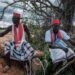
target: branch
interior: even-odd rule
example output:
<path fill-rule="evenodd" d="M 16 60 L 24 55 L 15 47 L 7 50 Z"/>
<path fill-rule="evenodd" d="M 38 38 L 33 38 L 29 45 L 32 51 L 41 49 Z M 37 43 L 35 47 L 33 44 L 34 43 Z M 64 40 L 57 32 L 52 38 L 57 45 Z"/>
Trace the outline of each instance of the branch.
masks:
<path fill-rule="evenodd" d="M 9 4 L 3 9 L 2 16 L 1 14 L 0 20 L 2 20 L 6 9 L 10 6 L 18 2 L 19 2 L 21 1 L 16 1 L 14 2 Z"/>
<path fill-rule="evenodd" d="M 57 75 L 66 68 L 70 65 L 75 62 L 75 57 L 73 60 L 69 62 L 64 66 L 61 68 L 55 73 L 52 75 Z"/>
<path fill-rule="evenodd" d="M 38 13 L 36 12 L 41 13 L 43 13 L 40 15 L 45 14 L 47 16 L 48 16 L 50 15 L 46 12 L 48 11 L 46 11 L 41 8 L 40 10 L 40 7 L 35 3 L 37 2 L 32 2 L 30 3 L 34 6 L 36 15 Z M 49 8 L 50 6 L 43 2 L 39 1 L 40 4 L 44 4 L 45 6 Z"/>

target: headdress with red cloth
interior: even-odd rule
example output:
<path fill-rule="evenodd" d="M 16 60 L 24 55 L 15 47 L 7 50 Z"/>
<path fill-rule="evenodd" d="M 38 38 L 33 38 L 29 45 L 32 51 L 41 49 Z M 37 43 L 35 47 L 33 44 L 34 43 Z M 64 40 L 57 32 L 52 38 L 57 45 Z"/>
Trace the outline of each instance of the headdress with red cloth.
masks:
<path fill-rule="evenodd" d="M 15 17 L 20 17 L 20 14 L 16 12 L 14 12 L 13 15 Z"/>
<path fill-rule="evenodd" d="M 51 42 L 53 45 L 53 43 L 56 39 L 54 34 L 52 30 L 51 34 L 50 39 L 51 37 Z M 56 19 L 57 20 L 52 20 L 51 24 L 53 25 L 58 24 L 56 25 L 60 25 L 60 20 Z M 57 35 L 59 39 L 62 39 L 62 35 L 59 29 Z"/>
<path fill-rule="evenodd" d="M 17 8 L 15 8 L 13 12 L 13 16 L 16 17 L 22 17 L 23 12 L 24 11 Z"/>
<path fill-rule="evenodd" d="M 58 20 L 52 20 L 51 24 L 53 25 L 56 24 L 60 25 L 60 20 L 56 19 Z"/>

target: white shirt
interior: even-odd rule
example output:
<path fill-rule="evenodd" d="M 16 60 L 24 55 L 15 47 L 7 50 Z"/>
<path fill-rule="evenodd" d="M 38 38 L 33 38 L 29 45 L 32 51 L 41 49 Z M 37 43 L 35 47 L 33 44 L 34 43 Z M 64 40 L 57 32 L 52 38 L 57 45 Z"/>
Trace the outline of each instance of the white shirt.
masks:
<path fill-rule="evenodd" d="M 45 42 L 51 42 L 51 31 L 49 29 L 47 32 L 46 30 L 45 37 Z M 63 39 L 65 40 L 69 40 L 70 38 L 69 34 L 68 36 L 67 33 L 65 31 L 61 30 L 60 31 L 61 34 Z"/>

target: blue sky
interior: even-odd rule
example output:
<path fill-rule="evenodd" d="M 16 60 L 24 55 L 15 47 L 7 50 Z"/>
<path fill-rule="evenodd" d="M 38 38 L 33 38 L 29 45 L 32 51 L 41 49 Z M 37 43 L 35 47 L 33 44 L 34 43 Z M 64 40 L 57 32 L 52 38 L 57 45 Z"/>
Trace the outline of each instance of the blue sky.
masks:
<path fill-rule="evenodd" d="M 0 0 L 1 1 L 3 1 L 11 3 L 14 1 L 12 0 Z M 49 0 L 53 3 L 55 0 Z"/>
<path fill-rule="evenodd" d="M 6 27 L 7 27 L 12 24 L 12 17 L 14 10 L 16 10 L 21 13 L 23 13 L 23 10 L 21 8 L 13 7 L 9 6 L 6 10 L 3 18 L 0 22 L 0 27 L 3 27 L 1 28 Z M 12 3 L 14 1 L 10 0 L 0 0 L 0 15 L 2 15 L 3 8 L 7 6 L 8 4 L 2 2 L 7 2 Z M 18 5 L 17 3 L 16 6 Z M 19 6 L 20 6 L 20 5 L 19 4 Z M 27 14 L 28 14 L 28 13 L 27 12 Z"/>
<path fill-rule="evenodd" d="M 9 7 L 5 12 L 4 16 L 2 21 L 0 21 L 0 27 L 6 27 L 12 24 L 12 16 L 14 9 L 13 7 Z M 0 14 L 1 16 L 1 12 L 4 7 L 8 5 L 6 3 L 2 3 L 2 2 L 6 2 L 11 3 L 14 1 L 12 0 L 0 0 Z M 23 10 L 19 8 L 15 8 L 18 9 L 19 12 L 22 12 Z M 26 17 L 30 15 L 29 14 L 27 11 L 25 14 Z M 53 3 L 54 3 L 55 0 L 49 0 Z M 16 5 L 18 5 L 17 3 Z M 20 4 L 19 6 L 21 6 Z"/>
<path fill-rule="evenodd" d="M 53 3 L 54 3 L 55 0 L 49 0 Z"/>

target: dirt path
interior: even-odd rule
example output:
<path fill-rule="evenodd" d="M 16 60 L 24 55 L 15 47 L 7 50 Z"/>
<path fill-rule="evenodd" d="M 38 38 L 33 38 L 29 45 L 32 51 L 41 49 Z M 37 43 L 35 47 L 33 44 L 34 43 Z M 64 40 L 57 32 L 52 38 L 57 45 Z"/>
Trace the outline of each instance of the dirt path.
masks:
<path fill-rule="evenodd" d="M 3 59 L 0 59 L 0 75 L 24 75 L 24 73 L 22 69 L 17 67 L 18 66 L 12 65 L 10 69 L 7 73 L 3 73 L 3 66 L 4 62 Z"/>

